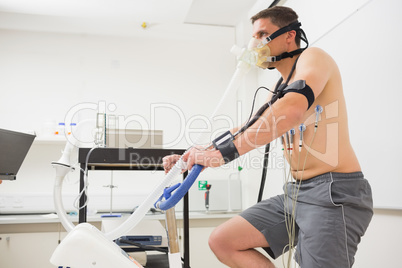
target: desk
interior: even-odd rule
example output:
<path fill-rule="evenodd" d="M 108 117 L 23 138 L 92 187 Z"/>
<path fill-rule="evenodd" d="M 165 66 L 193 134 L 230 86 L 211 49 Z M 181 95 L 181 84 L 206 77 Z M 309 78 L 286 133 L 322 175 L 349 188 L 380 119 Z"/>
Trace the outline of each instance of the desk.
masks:
<path fill-rule="evenodd" d="M 86 167 L 90 170 L 130 170 L 135 171 L 148 170 L 158 170 L 163 171 L 163 157 L 172 154 L 183 154 L 185 150 L 152 149 L 117 148 L 97 148 L 91 151 L 91 148 L 79 148 L 78 160 L 83 171 Z M 189 215 L 188 194 L 186 194 L 183 200 L 184 208 L 183 206 L 184 241 L 184 267 L 186 268 L 190 267 L 189 254 Z M 80 199 L 79 204 L 81 208 L 79 211 L 79 223 L 86 222 L 87 209 L 85 205 L 87 196 L 83 194 Z M 84 188 L 84 180 L 85 174 L 80 171 L 80 193 Z M 188 173 L 183 173 L 183 180 L 187 174 Z"/>

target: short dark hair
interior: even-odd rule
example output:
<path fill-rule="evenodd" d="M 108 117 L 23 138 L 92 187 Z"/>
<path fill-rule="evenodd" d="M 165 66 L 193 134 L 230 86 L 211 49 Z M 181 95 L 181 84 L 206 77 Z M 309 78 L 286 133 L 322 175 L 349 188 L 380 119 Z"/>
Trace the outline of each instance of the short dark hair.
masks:
<path fill-rule="evenodd" d="M 265 9 L 259 12 L 251 18 L 252 25 L 256 21 L 260 19 L 264 19 L 269 18 L 273 24 L 279 27 L 280 28 L 284 27 L 298 20 L 298 16 L 296 12 L 292 9 L 288 7 L 282 6 L 276 6 L 274 7 Z M 300 46 L 300 32 L 296 30 L 296 37 L 295 39 L 296 45 Z"/>

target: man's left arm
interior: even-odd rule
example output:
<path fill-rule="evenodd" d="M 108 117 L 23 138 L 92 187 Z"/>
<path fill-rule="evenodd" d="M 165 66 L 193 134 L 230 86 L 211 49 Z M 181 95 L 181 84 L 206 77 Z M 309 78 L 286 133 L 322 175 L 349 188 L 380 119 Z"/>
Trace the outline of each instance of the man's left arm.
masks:
<path fill-rule="evenodd" d="M 233 141 L 239 156 L 247 153 L 252 150 L 271 142 L 288 131 L 295 125 L 301 123 L 303 117 L 308 108 L 309 103 L 305 95 L 293 92 L 286 94 L 265 111 L 259 119 L 250 127 Z M 325 52 L 317 48 L 310 48 L 301 55 L 296 68 L 295 76 L 293 81 L 304 80 L 314 93 L 314 97 L 317 98 L 323 90 L 330 76 L 332 65 L 328 60 L 332 60 Z M 221 154 L 218 150 L 208 151 L 199 150 L 195 149 L 195 151 L 189 152 L 183 157 L 187 163 L 189 169 L 195 163 L 211 167 L 216 167 L 225 163 Z"/>

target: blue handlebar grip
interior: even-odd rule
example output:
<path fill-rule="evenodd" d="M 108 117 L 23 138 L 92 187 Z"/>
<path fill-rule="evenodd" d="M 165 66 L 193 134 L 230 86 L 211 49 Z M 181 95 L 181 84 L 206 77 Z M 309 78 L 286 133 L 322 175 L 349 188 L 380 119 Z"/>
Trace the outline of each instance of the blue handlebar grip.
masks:
<path fill-rule="evenodd" d="M 165 211 L 173 207 L 181 200 L 191 187 L 204 167 L 200 165 L 196 164 L 197 165 L 194 165 L 185 179 L 182 183 L 171 196 L 162 201 L 158 202 L 158 208 Z"/>

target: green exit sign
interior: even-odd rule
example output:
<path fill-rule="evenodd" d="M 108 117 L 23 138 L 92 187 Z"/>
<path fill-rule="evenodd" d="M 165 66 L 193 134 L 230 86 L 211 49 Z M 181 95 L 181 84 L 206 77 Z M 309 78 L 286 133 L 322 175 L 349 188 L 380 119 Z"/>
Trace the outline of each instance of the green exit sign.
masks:
<path fill-rule="evenodd" d="M 205 190 L 207 190 L 206 187 L 208 183 L 207 181 L 198 181 L 198 190 L 202 191 L 203 190 L 207 191 Z"/>

